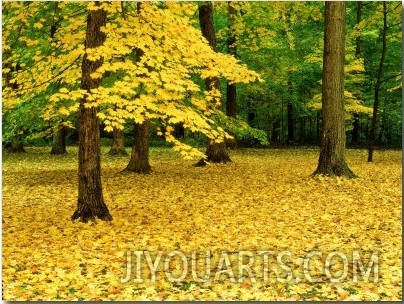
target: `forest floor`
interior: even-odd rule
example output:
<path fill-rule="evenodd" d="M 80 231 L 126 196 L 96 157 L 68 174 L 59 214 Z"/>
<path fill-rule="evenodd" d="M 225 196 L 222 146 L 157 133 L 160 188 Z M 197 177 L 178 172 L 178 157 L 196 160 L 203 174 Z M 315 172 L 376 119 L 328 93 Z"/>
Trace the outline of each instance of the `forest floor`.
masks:
<path fill-rule="evenodd" d="M 366 163 L 366 150 L 347 150 L 347 163 L 359 177 L 353 180 L 309 177 L 317 166 L 318 149 L 243 149 L 231 151 L 232 163 L 195 168 L 192 161 L 185 161 L 169 148 L 151 148 L 150 159 L 154 172 L 147 176 L 119 172 L 127 165 L 128 157 L 109 157 L 103 147 L 102 176 L 105 201 L 113 218 L 112 223 L 87 224 L 69 221 L 77 202 L 77 148 L 68 146 L 68 154 L 61 156 L 49 155 L 49 148 L 26 148 L 28 153 L 15 155 L 3 152 L 2 260 L 3 300 L 207 300 L 400 300 L 402 296 L 402 190 L 401 151 L 375 151 L 374 163 Z M 140 268 L 130 270 L 131 280 L 125 284 L 128 258 Z M 152 269 L 154 260 L 158 276 L 153 282 Z M 192 267 L 200 278 L 207 272 L 205 280 L 195 278 Z M 212 264 L 210 274 L 204 262 Z"/>

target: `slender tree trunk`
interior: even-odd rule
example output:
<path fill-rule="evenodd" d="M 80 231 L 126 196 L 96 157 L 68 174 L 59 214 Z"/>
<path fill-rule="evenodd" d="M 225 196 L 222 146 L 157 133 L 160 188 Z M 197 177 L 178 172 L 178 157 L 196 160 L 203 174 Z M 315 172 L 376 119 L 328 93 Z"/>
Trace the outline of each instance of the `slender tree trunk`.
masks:
<path fill-rule="evenodd" d="M 357 17 L 356 24 L 358 27 L 362 19 L 362 1 L 357 1 Z M 355 56 L 358 58 L 361 52 L 361 36 L 359 32 L 358 35 L 356 37 L 356 43 Z"/>
<path fill-rule="evenodd" d="M 152 169 L 149 163 L 149 137 L 150 121 L 146 116 L 144 122 L 140 124 L 136 123 L 134 125 L 134 140 L 131 153 L 130 159 L 128 164 L 124 171 L 128 171 L 141 174 L 148 174 L 152 172 Z M 144 54 L 141 49 L 137 48 L 136 51 L 136 60 L 139 61 Z M 137 2 L 137 13 L 141 15 L 142 4 L 141 2 Z"/>
<path fill-rule="evenodd" d="M 236 85 L 231 83 L 227 82 L 226 87 L 226 115 L 230 117 L 236 117 L 237 113 L 237 92 Z M 228 17 L 230 22 L 229 29 L 230 36 L 228 40 L 228 53 L 235 57 L 237 56 L 237 49 L 236 45 L 237 41 L 237 38 L 233 28 L 234 19 L 236 16 L 236 11 L 233 6 L 231 2 L 228 2 Z"/>
<path fill-rule="evenodd" d="M 97 115 L 98 108 L 94 107 L 86 108 L 85 105 L 87 101 L 84 97 L 80 102 L 79 111 L 79 173 L 78 206 L 72 217 L 72 220 L 78 219 L 83 222 L 93 221 L 97 217 L 102 220 L 111 221 L 112 217 L 104 201 L 103 197 L 101 179 L 100 156 L 100 140 L 99 123 Z M 85 48 L 94 48 L 103 45 L 106 38 L 105 33 L 101 32 L 101 27 L 106 26 L 107 13 L 102 9 L 88 11 L 87 19 L 86 42 Z M 82 74 L 81 89 L 89 91 L 100 86 L 101 82 L 100 78 L 93 79 L 90 75 L 98 69 L 103 63 L 103 58 L 94 61 L 90 61 L 85 53 L 82 63 Z M 99 6 L 101 2 L 94 2 Z"/>
<path fill-rule="evenodd" d="M 174 130 L 174 137 L 178 139 L 186 138 L 185 137 L 185 131 L 184 127 L 182 123 L 177 123 L 176 125 L 175 123 Z"/>
<path fill-rule="evenodd" d="M 117 156 L 118 155 L 123 156 L 127 156 L 128 154 L 125 149 L 124 142 L 124 130 L 115 128 L 113 130 L 113 139 L 111 148 L 109 152 L 108 153 L 109 155 L 113 155 Z"/>
<path fill-rule="evenodd" d="M 214 51 L 217 51 L 216 42 L 215 31 L 213 21 L 213 7 L 211 2 L 207 2 L 199 5 L 199 18 L 201 29 L 203 35 L 207 40 Z M 210 141 L 208 145 L 207 149 L 205 153 L 207 157 L 206 160 L 202 159 L 194 165 L 198 166 L 202 166 L 206 165 L 206 161 L 216 163 L 223 163 L 230 162 L 231 160 L 227 150 L 225 142 L 217 143 Z M 218 78 L 210 78 L 205 81 L 206 90 L 210 90 L 214 88 L 220 91 L 220 82 Z"/>
<path fill-rule="evenodd" d="M 7 150 L 12 153 L 26 153 L 26 152 L 21 141 L 21 135 L 18 135 L 13 138 L 10 148 Z"/>
<path fill-rule="evenodd" d="M 63 154 L 67 153 L 66 150 L 66 127 L 61 124 L 59 124 L 54 128 L 53 139 L 53 146 L 52 146 L 50 154 Z"/>
<path fill-rule="evenodd" d="M 357 144 L 359 144 L 359 113 L 354 113 L 353 115 L 353 119 L 352 126 L 353 124 L 352 135 L 352 143 L 356 145 Z"/>
<path fill-rule="evenodd" d="M 287 112 L 288 130 L 288 144 L 293 144 L 295 139 L 295 135 L 294 133 L 295 127 L 294 123 L 293 106 L 292 102 L 288 102 L 287 107 Z"/>
<path fill-rule="evenodd" d="M 387 26 L 387 7 L 386 2 L 383 2 L 383 21 L 382 44 L 382 52 L 380 61 L 379 65 L 378 74 L 374 89 L 374 96 L 373 113 L 371 126 L 369 135 L 368 148 L 368 162 L 373 162 L 373 154 L 374 148 L 376 141 L 377 119 L 377 114 L 380 100 L 379 99 L 379 95 L 382 79 L 384 64 L 387 48 L 387 42 L 386 40 L 388 27 Z"/>
<path fill-rule="evenodd" d="M 226 84 L 226 115 L 230 117 L 234 117 L 235 118 L 237 114 L 237 101 L 236 84 L 230 84 L 228 81 Z"/>
<path fill-rule="evenodd" d="M 353 124 L 352 137 L 352 143 L 356 145 L 357 144 L 359 144 L 359 113 L 354 113 L 353 117 L 353 121 L 352 126 Z M 357 13 L 356 24 L 358 27 L 362 19 L 362 1 L 357 1 Z M 361 36 L 359 32 L 356 37 L 356 41 L 355 56 L 357 58 L 359 58 L 361 51 Z"/>
<path fill-rule="evenodd" d="M 321 135 L 321 143 L 319 160 L 317 168 L 313 175 L 321 174 L 332 176 L 343 176 L 351 178 L 356 176 L 349 168 L 345 160 L 345 146 L 346 142 L 344 110 L 344 71 L 345 49 L 345 23 L 346 7 L 345 2 L 333 1 L 325 2 L 325 21 L 324 44 L 323 71 L 322 105 L 323 119 L 323 125 Z"/>
<path fill-rule="evenodd" d="M 143 174 L 147 174 L 153 172 L 149 163 L 149 138 L 150 120 L 146 118 L 144 122 L 140 124 L 135 123 L 134 128 L 134 143 L 132 149 L 130 160 L 125 170 L 126 171 Z"/>

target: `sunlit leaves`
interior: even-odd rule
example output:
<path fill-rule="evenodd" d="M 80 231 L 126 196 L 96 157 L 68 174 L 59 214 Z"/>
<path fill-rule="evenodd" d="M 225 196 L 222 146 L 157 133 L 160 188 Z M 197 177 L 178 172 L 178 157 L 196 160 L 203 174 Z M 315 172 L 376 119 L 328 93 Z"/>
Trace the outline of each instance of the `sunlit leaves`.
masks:
<path fill-rule="evenodd" d="M 84 96 L 87 102 L 86 107 L 98 107 L 100 111 L 99 118 L 103 120 L 108 131 L 115 127 L 122 129 L 127 120 L 133 120 L 139 123 L 146 117 L 161 119 L 165 124 L 184 123 L 185 127 L 193 131 L 199 131 L 212 138 L 217 135 L 213 120 L 206 118 L 218 109 L 209 103 L 216 103 L 209 92 L 204 91 L 198 80 L 213 77 L 223 77 L 234 83 L 239 82 L 247 83 L 260 80 L 260 76 L 231 56 L 214 53 L 192 19 L 197 7 L 196 3 L 142 3 L 140 13 L 136 7 L 136 3 L 104 2 L 100 7 L 108 13 L 108 23 L 101 29 L 106 35 L 107 39 L 103 46 L 84 49 L 85 23 L 85 10 L 101 9 L 92 2 L 82 3 L 38 3 L 30 4 L 9 5 L 6 17 L 7 31 L 3 45 L 4 50 L 12 50 L 5 62 L 11 64 L 19 62 L 22 69 L 15 73 L 10 81 L 18 82 L 20 87 L 18 93 L 7 87 L 3 95 L 9 107 L 14 103 L 28 101 L 30 97 L 40 94 L 49 86 L 62 86 L 49 96 L 49 103 L 42 114 L 47 119 L 55 118 L 59 115 L 66 116 L 77 109 L 77 104 Z M 84 53 L 91 62 L 103 58 L 104 65 L 90 75 L 94 79 L 103 79 L 103 84 L 99 89 L 86 93 L 79 89 L 81 71 L 80 66 Z M 18 35 L 13 34 L 12 28 L 21 29 Z M 10 68 L 6 67 L 2 73 L 10 73 Z M 38 29 L 42 31 L 40 36 L 35 34 Z"/>
<path fill-rule="evenodd" d="M 117 174 L 126 164 L 126 159 L 108 158 L 106 146 L 102 151 L 102 169 L 105 199 L 115 220 L 111 225 L 101 221 L 94 225 L 71 222 L 68 218 L 77 202 L 76 187 L 77 148 L 68 147 L 68 154 L 62 157 L 50 156 L 46 148 L 29 148 L 26 155 L 3 154 L 3 250 L 2 271 L 4 300 L 131 300 L 279 300 L 384 300 L 397 301 L 402 298 L 401 198 L 402 194 L 401 151 L 377 151 L 377 161 L 370 164 L 366 162 L 366 152 L 359 150 L 347 150 L 347 159 L 352 169 L 361 175 L 359 179 L 349 180 L 324 177 L 313 179 L 309 177 L 317 161 L 318 153 L 317 149 L 245 149 L 232 152 L 233 163 L 222 166 L 207 166 L 197 170 L 192 166 L 193 161 L 183 161 L 171 149 L 151 148 L 150 160 L 156 171 L 148 176 Z M 265 283 L 261 280 L 253 284 L 246 280 L 241 283 L 231 283 L 228 279 L 215 283 L 198 284 L 190 281 L 175 285 L 164 278 L 164 273 L 156 283 L 134 283 L 122 284 L 118 281 L 123 275 L 127 250 L 171 251 L 179 247 L 184 253 L 195 249 L 199 254 L 209 250 L 217 257 L 222 250 L 232 252 L 244 250 L 288 250 L 294 253 L 293 263 L 288 263 L 296 274 L 302 271 L 302 258 L 312 249 L 327 253 L 337 249 L 347 252 L 357 249 L 368 250 L 378 249 L 381 253 L 380 278 L 379 283 L 313 283 L 303 282 L 286 285 L 276 282 Z"/>

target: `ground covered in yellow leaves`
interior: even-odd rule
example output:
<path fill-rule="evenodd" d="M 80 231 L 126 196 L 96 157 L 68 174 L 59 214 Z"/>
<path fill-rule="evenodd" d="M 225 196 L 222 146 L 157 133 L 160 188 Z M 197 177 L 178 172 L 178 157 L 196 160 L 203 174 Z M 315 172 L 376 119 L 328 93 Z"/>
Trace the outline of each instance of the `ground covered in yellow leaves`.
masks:
<path fill-rule="evenodd" d="M 309 177 L 316 167 L 318 149 L 252 150 L 232 150 L 233 163 L 194 168 L 191 161 L 185 161 L 169 149 L 155 148 L 151 149 L 151 164 L 155 172 L 146 176 L 119 172 L 127 165 L 127 157 L 108 157 L 103 149 L 102 168 L 105 201 L 114 219 L 111 223 L 84 224 L 70 221 L 77 199 L 77 148 L 69 147 L 66 156 L 48 155 L 48 148 L 27 148 L 28 154 L 13 155 L 3 152 L 3 205 L 2 242 L 3 300 L 200 300 L 398 300 L 402 298 L 401 191 L 401 151 L 376 151 L 373 163 L 367 163 L 365 150 L 347 150 L 347 162 L 359 178 L 352 180 Z M 196 256 L 198 276 L 202 278 L 206 257 L 210 257 L 212 272 L 203 280 L 197 279 L 191 271 L 192 253 Z M 129 271 L 132 275 L 126 284 L 127 259 L 131 258 L 133 266 L 138 256 L 141 264 Z M 155 281 L 146 258 L 153 263 L 160 255 Z M 353 263 L 355 255 L 361 258 L 363 269 Z M 251 265 L 240 274 L 240 263 Z M 240 251 L 245 259 L 240 262 Z M 216 271 L 222 265 L 222 272 Z"/>

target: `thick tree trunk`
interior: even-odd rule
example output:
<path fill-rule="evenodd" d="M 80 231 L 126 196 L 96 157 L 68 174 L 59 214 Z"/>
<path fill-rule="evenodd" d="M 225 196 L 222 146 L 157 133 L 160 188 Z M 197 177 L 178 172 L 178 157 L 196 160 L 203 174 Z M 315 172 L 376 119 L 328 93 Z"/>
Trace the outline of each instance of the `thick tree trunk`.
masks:
<path fill-rule="evenodd" d="M 373 154 L 374 148 L 376 141 L 377 121 L 377 117 L 379 104 L 379 93 L 381 85 L 384 65 L 387 47 L 387 42 L 386 40 L 388 27 L 387 26 L 387 7 L 386 2 L 383 2 L 383 20 L 382 45 L 382 52 L 380 61 L 379 66 L 377 79 L 375 85 L 374 92 L 374 96 L 373 113 L 371 126 L 369 135 L 368 148 L 368 162 L 373 162 Z"/>
<path fill-rule="evenodd" d="M 63 154 L 67 153 L 66 150 L 66 127 L 61 124 L 59 124 L 54 128 L 53 139 L 53 143 L 50 154 Z"/>
<path fill-rule="evenodd" d="M 78 219 L 83 222 L 93 221 L 97 217 L 102 220 L 111 221 L 112 217 L 104 201 L 103 197 L 101 179 L 100 156 L 100 142 L 99 123 L 97 115 L 98 109 L 94 107 L 86 108 L 85 105 L 87 101 L 85 97 L 80 103 L 79 110 L 79 175 L 78 204 L 77 209 L 72 216 L 72 220 Z M 100 30 L 106 23 L 107 13 L 102 9 L 88 11 L 87 19 L 86 42 L 85 48 L 94 48 L 103 45 L 106 37 L 104 33 Z M 89 91 L 100 86 L 101 82 L 101 78 L 92 79 L 90 75 L 98 69 L 103 63 L 103 58 L 95 61 L 90 61 L 85 53 L 82 63 L 82 74 L 81 89 Z M 98 1 L 95 5 L 101 5 Z"/>
<path fill-rule="evenodd" d="M 352 179 L 355 175 L 349 168 L 345 160 L 345 146 L 346 142 L 344 110 L 344 75 L 345 43 L 345 11 L 346 7 L 345 2 L 330 1 L 325 3 L 325 9 L 326 13 L 325 20 L 324 46 L 323 69 L 322 107 L 323 117 L 323 123 L 321 135 L 321 143 L 319 160 L 317 168 L 313 175 L 321 174 L 332 176 L 344 176 Z"/>
<path fill-rule="evenodd" d="M 140 124 L 135 123 L 134 128 L 134 141 L 131 154 L 130 160 L 127 166 L 124 171 L 128 171 L 136 173 L 144 174 L 148 174 L 152 172 L 152 169 L 149 163 L 149 138 L 150 120 L 146 118 L 144 122 Z"/>
<path fill-rule="evenodd" d="M 217 163 L 224 163 L 231 162 L 231 160 L 227 152 L 226 147 L 226 143 L 224 142 L 219 143 L 211 142 L 210 142 L 205 153 L 207 157 L 206 160 L 204 159 L 199 160 L 195 165 L 195 166 L 200 167 L 204 166 L 208 163 L 210 162 Z"/>
<path fill-rule="evenodd" d="M 128 154 L 125 149 L 124 142 L 124 130 L 114 128 L 113 133 L 113 140 L 111 148 L 108 153 L 109 155 L 118 156 L 127 156 Z"/>
<path fill-rule="evenodd" d="M 199 18 L 201 29 L 203 35 L 207 40 L 214 51 L 217 51 L 216 42 L 215 31 L 213 21 L 213 7 L 211 2 L 206 2 L 199 5 Z M 231 161 L 230 157 L 227 151 L 226 144 L 224 143 L 214 143 L 214 141 L 210 141 L 205 154 L 207 155 L 206 161 L 214 163 L 225 163 Z M 205 81 L 206 90 L 210 90 L 214 88 L 220 91 L 220 80 L 217 78 L 210 78 Z M 195 166 L 202 166 L 206 165 L 205 159 L 201 159 Z"/>

